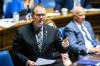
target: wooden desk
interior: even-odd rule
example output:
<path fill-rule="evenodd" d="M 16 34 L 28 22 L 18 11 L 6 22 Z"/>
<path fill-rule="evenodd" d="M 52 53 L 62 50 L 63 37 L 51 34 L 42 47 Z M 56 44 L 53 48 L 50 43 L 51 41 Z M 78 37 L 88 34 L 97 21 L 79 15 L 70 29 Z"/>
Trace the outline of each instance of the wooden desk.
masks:
<path fill-rule="evenodd" d="M 19 23 L 14 26 L 10 27 L 11 28 L 6 28 L 0 27 L 0 50 L 7 49 L 12 46 L 12 41 L 14 37 L 17 27 L 18 28 L 22 26 L 30 23 L 32 21 L 28 21 L 28 22 Z M 100 18 L 100 12 L 89 12 L 85 14 L 87 15 L 86 16 L 87 20 L 89 20 L 93 26 L 94 30 L 96 31 L 94 32 L 100 33 L 100 22 L 99 24 Z M 46 18 L 49 19 L 53 20 L 58 27 L 62 27 L 66 25 L 72 18 L 72 14 L 68 14 L 67 16 L 60 16 L 50 17 Z"/>
<path fill-rule="evenodd" d="M 25 25 L 30 23 L 30 21 L 26 22 L 24 22 L 16 24 L 16 25 L 9 28 L 0 27 L 0 50 L 9 49 L 12 47 L 12 44 L 17 27 L 18 28 Z"/>

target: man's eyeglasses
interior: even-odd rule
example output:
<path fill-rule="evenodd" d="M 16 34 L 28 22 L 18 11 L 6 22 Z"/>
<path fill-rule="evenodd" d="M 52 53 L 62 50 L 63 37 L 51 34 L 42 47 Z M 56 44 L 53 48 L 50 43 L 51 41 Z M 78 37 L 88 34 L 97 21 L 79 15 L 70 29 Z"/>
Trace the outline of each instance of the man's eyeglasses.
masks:
<path fill-rule="evenodd" d="M 45 16 L 47 14 L 36 14 L 36 16 Z"/>

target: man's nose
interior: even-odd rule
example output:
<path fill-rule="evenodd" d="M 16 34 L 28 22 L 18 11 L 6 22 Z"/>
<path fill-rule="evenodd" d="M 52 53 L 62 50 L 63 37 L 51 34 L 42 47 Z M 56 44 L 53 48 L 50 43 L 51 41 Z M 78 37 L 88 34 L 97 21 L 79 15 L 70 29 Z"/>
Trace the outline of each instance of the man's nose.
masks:
<path fill-rule="evenodd" d="M 40 15 L 40 18 L 43 18 L 43 15 Z"/>
<path fill-rule="evenodd" d="M 82 15 L 81 18 L 85 18 L 85 15 Z"/>

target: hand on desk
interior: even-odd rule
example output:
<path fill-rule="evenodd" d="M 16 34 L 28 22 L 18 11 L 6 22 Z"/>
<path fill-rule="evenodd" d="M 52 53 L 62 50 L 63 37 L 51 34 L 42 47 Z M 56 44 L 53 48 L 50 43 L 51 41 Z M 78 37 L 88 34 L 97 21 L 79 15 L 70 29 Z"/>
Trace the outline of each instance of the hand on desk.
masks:
<path fill-rule="evenodd" d="M 89 50 L 89 53 L 98 54 L 100 54 L 100 47 L 96 47 L 98 48 L 93 48 Z"/>

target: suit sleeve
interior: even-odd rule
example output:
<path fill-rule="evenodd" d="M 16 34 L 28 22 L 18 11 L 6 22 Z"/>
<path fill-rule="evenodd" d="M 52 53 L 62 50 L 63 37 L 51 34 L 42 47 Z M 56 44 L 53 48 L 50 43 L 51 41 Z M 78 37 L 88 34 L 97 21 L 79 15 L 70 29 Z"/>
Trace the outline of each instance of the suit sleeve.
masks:
<path fill-rule="evenodd" d="M 21 32 L 17 31 L 15 37 L 13 44 L 13 51 L 15 54 L 16 58 L 14 59 L 18 59 L 21 64 L 25 66 L 27 62 L 28 58 L 23 55 L 21 49 L 22 51 L 22 44 L 24 44 L 23 41 L 23 36 L 19 33 Z"/>
<path fill-rule="evenodd" d="M 56 49 L 61 53 L 66 53 L 68 49 L 67 47 L 65 48 L 62 47 L 62 44 L 63 38 L 62 38 L 60 33 L 58 32 L 60 31 L 57 31 L 56 42 Z"/>
<path fill-rule="evenodd" d="M 71 29 L 67 27 L 65 29 L 65 36 L 67 36 L 69 41 L 69 46 L 68 50 L 72 52 L 78 53 L 79 54 L 85 54 L 87 50 L 84 46 L 84 42 L 78 38 L 79 33 L 78 33 Z"/>

